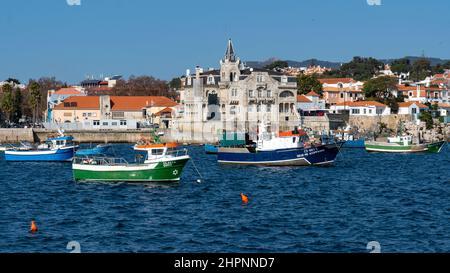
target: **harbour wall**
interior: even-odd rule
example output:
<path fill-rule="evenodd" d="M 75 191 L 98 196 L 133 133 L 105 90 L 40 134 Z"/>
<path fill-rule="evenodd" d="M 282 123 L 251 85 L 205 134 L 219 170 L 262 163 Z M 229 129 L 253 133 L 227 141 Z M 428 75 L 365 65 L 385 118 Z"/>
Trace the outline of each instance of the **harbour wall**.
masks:
<path fill-rule="evenodd" d="M 76 142 L 85 143 L 134 143 L 138 141 L 143 137 L 150 138 L 150 129 L 140 129 L 142 130 L 104 131 L 97 130 L 95 131 L 83 131 L 80 130 L 76 131 L 65 131 L 65 134 L 73 136 Z M 49 135 L 49 134 L 56 133 L 55 131 L 44 129 L 34 129 L 34 140 L 38 142 L 45 141 Z"/>
<path fill-rule="evenodd" d="M 21 141 L 23 141 L 34 142 L 34 138 L 33 129 L 29 128 L 1 128 L 0 131 L 0 142 L 3 143 L 17 143 Z"/>
<path fill-rule="evenodd" d="M 392 114 L 387 116 L 359 116 L 351 115 L 349 118 L 349 125 L 354 128 L 357 128 L 360 133 L 368 133 L 376 131 L 379 123 L 385 124 L 387 128 L 396 131 L 401 121 L 402 122 L 407 123 L 413 121 L 412 116 L 410 115 L 406 115 Z"/>

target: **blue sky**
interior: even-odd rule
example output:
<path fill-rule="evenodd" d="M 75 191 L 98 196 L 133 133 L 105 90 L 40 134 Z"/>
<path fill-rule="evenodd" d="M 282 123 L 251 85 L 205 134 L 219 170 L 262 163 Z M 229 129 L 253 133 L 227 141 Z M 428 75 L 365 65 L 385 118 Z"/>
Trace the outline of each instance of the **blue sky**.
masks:
<path fill-rule="evenodd" d="M 186 69 L 199 65 L 205 67 L 216 67 L 225 50 L 227 39 L 232 37 L 238 56 L 244 60 L 264 60 L 271 57 L 296 60 L 315 58 L 333 61 L 348 61 L 354 56 L 372 56 L 378 58 L 387 58 L 426 54 L 431 57 L 450 58 L 450 0 L 381 0 L 381 6 L 369 6 L 366 0 L 279 0 L 275 1 L 231 0 L 164 0 L 158 1 L 136 0 L 81 0 L 80 6 L 69 6 L 66 0 L 11 0 L 1 2 L 0 31 L 0 79 L 15 77 L 22 81 L 43 76 L 54 76 L 71 84 L 77 83 L 87 75 L 152 75 L 159 78 L 167 79 L 184 74 Z"/>

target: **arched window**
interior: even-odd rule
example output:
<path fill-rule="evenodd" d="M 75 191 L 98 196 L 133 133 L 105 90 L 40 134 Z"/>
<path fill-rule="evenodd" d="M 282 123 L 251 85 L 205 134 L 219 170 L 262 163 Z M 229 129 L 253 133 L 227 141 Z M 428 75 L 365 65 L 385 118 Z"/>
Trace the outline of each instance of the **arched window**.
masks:
<path fill-rule="evenodd" d="M 290 91 L 285 91 L 281 92 L 279 96 L 282 98 L 293 97 L 294 97 L 294 94 Z"/>

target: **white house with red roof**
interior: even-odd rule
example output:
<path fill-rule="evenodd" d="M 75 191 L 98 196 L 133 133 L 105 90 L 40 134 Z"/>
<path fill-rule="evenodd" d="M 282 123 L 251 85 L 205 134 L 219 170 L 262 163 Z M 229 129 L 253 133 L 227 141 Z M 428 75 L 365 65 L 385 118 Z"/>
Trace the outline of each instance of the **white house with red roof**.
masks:
<path fill-rule="evenodd" d="M 87 96 L 87 93 L 84 88 L 77 86 L 73 86 L 69 87 L 61 88 L 57 90 L 49 90 L 47 93 L 47 105 L 46 118 L 47 122 L 51 122 L 53 119 L 52 115 L 52 111 L 54 107 L 62 102 L 66 99 L 73 96 Z"/>
<path fill-rule="evenodd" d="M 431 103 L 445 103 L 449 102 L 449 91 L 447 87 L 443 86 L 429 86 L 418 84 L 409 86 L 405 85 L 398 85 L 395 93 L 393 94 L 396 96 L 404 96 L 406 101 L 414 101 L 422 103 L 430 102 Z"/>
<path fill-rule="evenodd" d="M 364 82 L 354 80 L 353 78 L 327 78 L 318 80 L 322 83 L 323 91 L 323 97 L 326 103 L 332 105 L 343 103 L 350 101 L 364 100 L 364 94 L 362 90 Z"/>
<path fill-rule="evenodd" d="M 441 117 L 450 117 L 450 103 L 438 103 L 438 110 L 439 112 Z"/>
<path fill-rule="evenodd" d="M 314 91 L 310 91 L 310 92 L 304 95 L 298 95 L 297 98 L 297 109 L 305 111 L 317 110 L 321 110 L 325 109 L 325 101 L 319 97 L 321 96 Z"/>
<path fill-rule="evenodd" d="M 411 115 L 415 120 L 418 119 L 419 113 L 428 109 L 428 106 L 416 101 L 409 101 L 407 102 L 403 102 L 399 103 L 399 107 L 398 114 L 407 115 Z"/>
<path fill-rule="evenodd" d="M 386 105 L 379 102 L 373 101 L 355 101 L 352 102 L 339 103 L 335 105 L 330 106 L 330 110 L 334 112 L 338 112 L 344 110 L 348 110 L 350 115 L 355 116 L 386 116 L 391 114 L 391 108 Z"/>

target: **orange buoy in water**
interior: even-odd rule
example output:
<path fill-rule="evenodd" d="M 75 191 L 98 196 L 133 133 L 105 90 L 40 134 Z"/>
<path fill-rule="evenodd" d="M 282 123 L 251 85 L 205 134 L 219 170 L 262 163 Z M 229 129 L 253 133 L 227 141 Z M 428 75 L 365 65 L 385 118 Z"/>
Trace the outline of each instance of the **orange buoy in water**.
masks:
<path fill-rule="evenodd" d="M 246 194 L 241 193 L 241 198 L 243 203 L 247 204 L 249 200 L 248 201 L 248 196 L 244 195 Z"/>
<path fill-rule="evenodd" d="M 38 231 L 38 228 L 34 220 L 32 220 L 31 223 L 30 232 L 34 233 Z"/>

